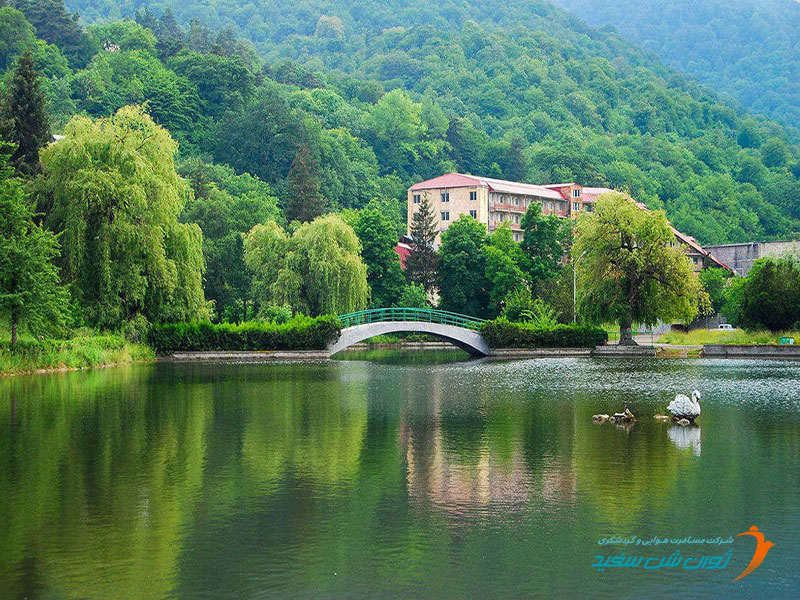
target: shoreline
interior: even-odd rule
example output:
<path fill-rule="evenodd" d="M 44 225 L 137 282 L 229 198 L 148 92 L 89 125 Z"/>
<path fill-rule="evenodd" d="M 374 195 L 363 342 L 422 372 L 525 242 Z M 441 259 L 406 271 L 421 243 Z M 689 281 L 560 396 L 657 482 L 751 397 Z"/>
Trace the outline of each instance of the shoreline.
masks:
<path fill-rule="evenodd" d="M 732 358 L 779 360 L 800 360 L 800 346 L 736 345 L 680 345 L 656 344 L 655 347 L 635 347 L 599 346 L 595 348 L 513 348 L 492 349 L 486 360 L 519 360 L 537 358 L 657 358 L 661 359 L 680 358 Z M 326 350 L 267 350 L 263 351 L 181 351 L 166 355 L 159 355 L 149 358 L 101 363 L 93 365 L 45 367 L 15 371 L 0 371 L 0 378 L 32 375 L 64 373 L 83 370 L 112 368 L 126 365 L 162 362 L 258 363 L 307 361 L 311 362 L 335 360 Z M 446 342 L 384 342 L 374 344 L 362 343 L 356 344 L 343 352 L 361 352 L 374 350 L 421 351 L 454 351 L 459 349 Z"/>

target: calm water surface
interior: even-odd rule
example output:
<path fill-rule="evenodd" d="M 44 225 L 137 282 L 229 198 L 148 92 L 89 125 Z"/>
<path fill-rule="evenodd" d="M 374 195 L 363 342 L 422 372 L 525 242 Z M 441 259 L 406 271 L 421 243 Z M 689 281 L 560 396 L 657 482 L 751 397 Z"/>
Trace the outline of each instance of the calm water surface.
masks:
<path fill-rule="evenodd" d="M 800 364 L 788 362 L 689 360 L 539 360 L 508 362 L 422 360 L 418 354 L 394 360 L 384 353 L 378 363 L 361 360 L 269 365 L 162 364 L 0 380 L 0 598 L 337 598 L 368 597 L 479 598 L 594 597 L 637 598 L 799 597 L 800 586 Z M 725 570 L 592 569 L 596 554 L 662 557 L 679 550 L 683 556 L 722 556 L 730 548 L 733 553 Z M 754 553 L 755 539 L 745 535 L 726 545 L 598 545 L 601 538 L 727 538 L 745 531 L 756 524 L 775 545 L 759 569 L 733 584 Z M 651 419 L 677 393 L 695 388 L 704 392 L 699 428 L 683 429 Z M 630 428 L 592 424 L 592 413 L 621 411 L 626 405 L 642 417 Z"/>

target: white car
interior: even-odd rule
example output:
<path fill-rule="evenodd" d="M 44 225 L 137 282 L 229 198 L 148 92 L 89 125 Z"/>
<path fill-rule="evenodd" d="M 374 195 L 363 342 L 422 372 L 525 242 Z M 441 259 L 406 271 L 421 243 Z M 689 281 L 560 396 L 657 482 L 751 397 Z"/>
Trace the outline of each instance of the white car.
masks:
<path fill-rule="evenodd" d="M 735 329 L 731 324 L 725 323 L 723 323 L 718 326 L 718 330 L 725 331 L 732 331 Z"/>

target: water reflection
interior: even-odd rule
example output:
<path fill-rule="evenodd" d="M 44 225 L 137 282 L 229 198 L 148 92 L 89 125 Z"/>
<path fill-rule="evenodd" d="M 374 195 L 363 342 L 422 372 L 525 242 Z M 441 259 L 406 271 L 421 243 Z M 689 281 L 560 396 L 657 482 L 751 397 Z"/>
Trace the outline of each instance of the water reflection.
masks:
<path fill-rule="evenodd" d="M 800 417 L 785 392 L 800 385 L 800 367 L 750 365 L 722 371 L 725 383 L 717 386 L 717 372 L 698 361 L 687 364 L 685 374 L 675 362 L 627 363 L 633 390 L 622 375 L 624 364 L 588 361 L 531 361 L 514 363 L 384 364 L 361 362 L 264 365 L 157 365 L 0 381 L 0 510 L 7 520 L 0 529 L 0 578 L 7 596 L 119 597 L 390 596 L 463 597 L 481 591 L 488 596 L 585 595 L 598 590 L 619 595 L 627 585 L 607 578 L 598 583 L 588 566 L 598 539 L 606 535 L 718 535 L 745 530 L 754 521 L 784 548 L 800 548 L 797 491 L 800 480 Z M 664 403 L 665 383 L 683 375 L 700 389 L 728 389 L 708 396 L 704 406 L 705 452 L 701 453 L 700 427 L 670 427 L 644 419 L 627 428 L 592 424 L 591 415 L 630 404 L 636 414 L 652 414 Z M 774 577 L 755 580 L 766 586 L 795 576 L 791 552 L 771 558 Z M 673 582 L 644 578 L 637 589 L 644 595 L 658 595 Z M 743 401 L 759 388 L 760 418 L 754 420 Z M 643 386 L 648 368 L 651 388 Z"/>
<path fill-rule="evenodd" d="M 688 426 L 673 425 L 668 429 L 667 434 L 671 442 L 679 449 L 685 449 L 690 448 L 695 456 L 701 456 L 701 428 L 697 425 L 693 424 Z"/>

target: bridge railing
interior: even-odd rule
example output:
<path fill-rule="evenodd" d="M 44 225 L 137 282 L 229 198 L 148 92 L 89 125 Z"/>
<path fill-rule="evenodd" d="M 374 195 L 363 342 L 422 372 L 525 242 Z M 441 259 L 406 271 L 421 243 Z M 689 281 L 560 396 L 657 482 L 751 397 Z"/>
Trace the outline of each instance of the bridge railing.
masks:
<path fill-rule="evenodd" d="M 485 320 L 479 318 L 452 312 L 430 309 L 397 307 L 395 308 L 388 308 L 370 309 L 342 315 L 338 317 L 344 328 L 348 327 L 379 322 L 396 322 L 400 321 L 427 322 L 455 326 L 477 331 Z"/>

